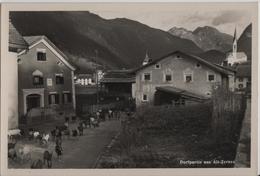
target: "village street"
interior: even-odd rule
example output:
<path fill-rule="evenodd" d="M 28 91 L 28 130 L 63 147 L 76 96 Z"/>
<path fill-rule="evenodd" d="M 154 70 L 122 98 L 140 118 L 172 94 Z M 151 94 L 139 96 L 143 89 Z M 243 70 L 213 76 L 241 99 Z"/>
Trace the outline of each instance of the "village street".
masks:
<path fill-rule="evenodd" d="M 53 164 L 52 168 L 90 168 L 94 167 L 95 163 L 99 156 L 107 145 L 109 144 L 112 139 L 118 132 L 120 128 L 120 121 L 116 120 L 110 120 L 112 121 L 107 120 L 107 121 L 100 123 L 100 126 L 96 128 L 88 128 L 84 130 L 84 135 L 79 137 L 76 139 L 72 137 L 69 139 L 64 139 L 62 145 L 64 153 L 63 152 L 62 160 L 58 161 L 54 151 L 53 158 Z M 23 164 L 21 164 L 18 162 L 14 161 L 9 161 L 9 168 L 30 168 L 31 161 Z M 38 159 L 42 159 L 42 151 L 37 154 L 32 152 L 32 160 Z M 72 124 L 75 125 L 77 124 Z M 52 147 L 47 147 L 50 148 Z"/>

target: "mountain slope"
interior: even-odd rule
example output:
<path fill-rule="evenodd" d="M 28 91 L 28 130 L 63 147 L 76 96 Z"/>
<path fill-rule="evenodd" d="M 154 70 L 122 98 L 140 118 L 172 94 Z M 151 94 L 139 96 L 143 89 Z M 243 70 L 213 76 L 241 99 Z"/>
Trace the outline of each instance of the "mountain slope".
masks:
<path fill-rule="evenodd" d="M 225 53 L 224 53 L 220 51 L 214 50 L 211 50 L 198 54 L 198 56 L 212 63 L 217 64 L 221 64 L 225 58 L 226 57 Z"/>
<path fill-rule="evenodd" d="M 157 58 L 170 52 L 177 50 L 181 50 L 185 52 L 196 53 L 203 52 L 200 48 L 191 41 L 186 39 L 182 39 L 161 30 L 155 29 L 138 22 L 123 18 L 110 20 L 106 20 L 96 15 L 89 12 L 17 12 L 9 14 L 13 23 L 22 35 L 45 35 L 58 47 L 72 58 L 73 63 L 77 65 L 83 72 L 94 66 L 91 62 L 96 62 L 109 68 L 131 68 L 140 66 L 145 56 L 145 53 L 148 52 L 151 58 Z"/>
<path fill-rule="evenodd" d="M 194 42 L 194 43 L 205 51 L 212 50 L 218 50 L 222 52 L 225 52 L 231 49 L 232 45 L 232 41 L 233 37 L 230 35 L 223 33 L 220 32 L 216 29 L 212 27 L 206 26 L 204 27 L 199 27 L 192 31 L 186 30 L 188 29 L 174 27 L 169 30 L 168 32 L 175 36 L 177 36 L 183 38 L 188 39 Z"/>
<path fill-rule="evenodd" d="M 237 47 L 238 51 L 243 52 L 245 52 L 248 58 L 248 60 L 251 60 L 252 46 L 252 24 L 249 24 L 246 28 L 242 33 L 238 40 Z"/>

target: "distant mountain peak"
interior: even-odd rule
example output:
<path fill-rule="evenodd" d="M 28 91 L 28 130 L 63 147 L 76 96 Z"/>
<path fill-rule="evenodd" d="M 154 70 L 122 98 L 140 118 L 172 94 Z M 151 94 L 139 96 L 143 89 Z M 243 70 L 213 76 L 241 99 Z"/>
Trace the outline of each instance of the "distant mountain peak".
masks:
<path fill-rule="evenodd" d="M 179 28 L 175 27 L 171 28 L 168 32 L 175 36 L 191 40 L 192 41 L 198 46 L 205 51 L 212 50 L 218 50 L 224 52 L 230 50 L 232 47 L 232 36 L 224 33 L 222 33 L 215 28 L 210 26 L 205 26 L 201 27 L 197 27 L 194 31 L 190 31 L 184 28 Z"/>

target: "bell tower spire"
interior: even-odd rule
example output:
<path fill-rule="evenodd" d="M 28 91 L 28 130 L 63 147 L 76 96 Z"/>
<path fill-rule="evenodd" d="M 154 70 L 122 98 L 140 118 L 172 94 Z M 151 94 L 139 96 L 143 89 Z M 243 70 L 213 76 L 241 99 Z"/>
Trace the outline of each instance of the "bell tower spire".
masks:
<path fill-rule="evenodd" d="M 152 60 L 149 56 L 147 51 L 146 49 L 145 59 L 143 61 L 142 65 L 145 65 L 152 61 Z"/>
<path fill-rule="evenodd" d="M 234 58 L 236 58 L 237 48 L 237 37 L 236 26 L 235 28 L 233 40 L 233 47 L 232 51 L 233 49 L 233 54 Z"/>

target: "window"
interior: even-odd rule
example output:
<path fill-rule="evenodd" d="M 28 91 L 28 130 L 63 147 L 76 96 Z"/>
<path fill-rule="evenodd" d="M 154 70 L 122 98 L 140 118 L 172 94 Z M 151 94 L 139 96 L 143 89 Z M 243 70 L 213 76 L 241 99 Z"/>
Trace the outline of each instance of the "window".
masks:
<path fill-rule="evenodd" d="M 151 74 L 149 73 L 144 73 L 144 80 L 146 81 L 150 81 L 151 79 Z"/>
<path fill-rule="evenodd" d="M 33 76 L 33 85 L 43 85 L 43 77 L 39 76 Z"/>
<path fill-rule="evenodd" d="M 56 84 L 64 84 L 64 79 L 63 74 L 58 74 L 54 75 L 56 76 Z"/>
<path fill-rule="evenodd" d="M 185 105 L 185 99 L 183 98 L 179 98 L 181 99 L 174 100 L 174 105 L 176 106 Z"/>
<path fill-rule="evenodd" d="M 46 55 L 45 51 L 37 51 L 37 60 L 40 61 L 46 61 Z"/>
<path fill-rule="evenodd" d="M 185 105 L 185 99 L 182 98 L 180 101 L 182 101 L 180 103 L 182 104 L 180 105 Z"/>
<path fill-rule="evenodd" d="M 208 81 L 212 82 L 215 81 L 215 75 L 213 74 L 208 74 Z"/>
<path fill-rule="evenodd" d="M 243 78 L 238 78 L 239 82 L 243 82 Z"/>
<path fill-rule="evenodd" d="M 188 83 L 192 82 L 192 74 L 185 74 L 185 82 Z"/>
<path fill-rule="evenodd" d="M 148 101 L 148 96 L 145 94 L 143 94 L 142 101 Z"/>
<path fill-rule="evenodd" d="M 241 89 L 244 87 L 243 84 L 239 84 L 238 87 Z"/>
<path fill-rule="evenodd" d="M 155 69 L 160 69 L 161 67 L 161 65 L 160 64 L 156 64 L 155 67 Z"/>
<path fill-rule="evenodd" d="M 197 63 L 196 66 L 196 68 L 201 68 L 201 64 L 199 63 Z"/>
<path fill-rule="evenodd" d="M 89 83 L 87 78 L 85 78 L 85 85 L 88 85 Z"/>
<path fill-rule="evenodd" d="M 166 74 L 165 77 L 165 81 L 168 82 L 172 81 L 172 75 L 170 74 Z"/>
<path fill-rule="evenodd" d="M 68 93 L 63 93 L 63 104 L 71 103 L 72 102 L 72 98 L 71 93 L 67 92 Z"/>
<path fill-rule="evenodd" d="M 53 94 L 49 94 L 49 104 L 59 104 L 59 94 L 55 93 L 51 93 Z"/>

